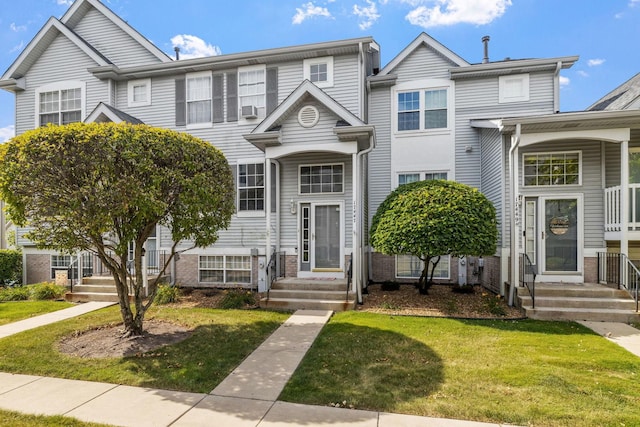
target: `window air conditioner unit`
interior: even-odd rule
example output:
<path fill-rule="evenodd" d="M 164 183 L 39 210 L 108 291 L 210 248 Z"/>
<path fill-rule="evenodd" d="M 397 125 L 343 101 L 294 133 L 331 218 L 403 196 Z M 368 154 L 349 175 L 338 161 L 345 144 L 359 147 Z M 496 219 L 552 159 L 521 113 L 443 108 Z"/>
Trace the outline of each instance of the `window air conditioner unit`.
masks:
<path fill-rule="evenodd" d="M 249 119 L 250 118 L 257 118 L 258 116 L 258 110 L 256 106 L 250 105 L 248 106 L 242 106 L 241 109 L 241 117 Z"/>

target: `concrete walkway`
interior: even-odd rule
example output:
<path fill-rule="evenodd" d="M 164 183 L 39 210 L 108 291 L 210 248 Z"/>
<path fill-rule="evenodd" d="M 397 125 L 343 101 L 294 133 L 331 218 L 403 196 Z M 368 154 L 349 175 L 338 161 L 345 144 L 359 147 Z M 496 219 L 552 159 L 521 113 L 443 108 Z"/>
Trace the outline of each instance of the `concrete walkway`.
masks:
<path fill-rule="evenodd" d="M 640 330 L 624 323 L 606 322 L 580 321 L 577 322 L 591 329 L 598 334 L 619 345 L 640 358 Z"/>
<path fill-rule="evenodd" d="M 112 302 L 88 302 L 68 308 L 18 321 L 0 326 L 0 339 L 14 334 L 42 326 L 71 318 L 116 304 Z"/>

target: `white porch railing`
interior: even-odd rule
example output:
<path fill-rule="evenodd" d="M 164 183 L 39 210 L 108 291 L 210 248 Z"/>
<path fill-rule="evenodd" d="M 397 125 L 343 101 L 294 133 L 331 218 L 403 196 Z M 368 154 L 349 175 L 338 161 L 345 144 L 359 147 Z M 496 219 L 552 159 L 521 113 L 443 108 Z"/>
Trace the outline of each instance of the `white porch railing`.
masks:
<path fill-rule="evenodd" d="M 620 198 L 621 186 L 610 187 L 605 189 L 605 231 L 621 231 L 621 222 Z M 628 230 L 634 231 L 640 229 L 640 184 L 629 184 L 629 201 Z"/>

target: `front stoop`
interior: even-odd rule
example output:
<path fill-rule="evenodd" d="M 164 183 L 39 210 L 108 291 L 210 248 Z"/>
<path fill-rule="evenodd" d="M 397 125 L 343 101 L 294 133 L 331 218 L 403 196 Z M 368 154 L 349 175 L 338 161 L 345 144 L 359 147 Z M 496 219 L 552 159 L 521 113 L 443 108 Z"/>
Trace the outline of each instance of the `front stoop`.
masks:
<path fill-rule="evenodd" d="M 535 308 L 532 308 L 531 296 L 526 288 L 517 288 L 518 299 L 521 307 L 525 310 L 526 316 L 532 319 L 545 320 L 568 320 L 573 321 L 577 320 L 631 323 L 640 321 L 640 314 L 635 311 L 635 302 L 626 291 L 611 288 L 597 284 L 572 284 L 550 283 L 536 283 L 535 288 Z"/>
<path fill-rule="evenodd" d="M 117 302 L 119 301 L 113 278 L 108 276 L 98 276 L 96 277 L 87 277 L 83 278 L 81 284 L 73 285 L 73 292 L 68 292 L 65 296 L 65 300 L 71 302 L 87 302 L 91 301 L 112 302 Z M 131 295 L 129 297 L 131 301 L 134 296 Z"/>
<path fill-rule="evenodd" d="M 347 283 L 346 279 L 329 280 L 321 279 L 306 279 L 289 278 L 279 280 L 273 284 L 268 296 L 261 299 L 260 305 L 264 308 L 278 310 L 296 310 L 300 309 L 342 311 L 352 310 L 355 306 L 355 296 L 353 292 L 349 292 L 348 299 L 346 289 Z"/>

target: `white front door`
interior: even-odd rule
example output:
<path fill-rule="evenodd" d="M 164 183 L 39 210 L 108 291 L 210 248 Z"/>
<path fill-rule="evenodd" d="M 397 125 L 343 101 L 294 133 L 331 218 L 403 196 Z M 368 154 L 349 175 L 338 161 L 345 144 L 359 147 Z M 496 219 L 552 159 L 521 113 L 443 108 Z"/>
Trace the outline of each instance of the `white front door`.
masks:
<path fill-rule="evenodd" d="M 343 203 L 335 202 L 318 202 L 302 206 L 302 214 L 301 245 L 302 251 L 300 260 L 302 264 L 308 263 L 308 267 L 299 269 L 299 277 L 333 277 L 340 278 L 344 277 L 344 212 Z"/>
<path fill-rule="evenodd" d="M 541 274 L 561 277 L 572 274 L 577 275 L 582 272 L 582 214 L 581 197 L 558 197 L 548 196 L 540 198 L 539 222 L 540 238 L 540 258 Z"/>

